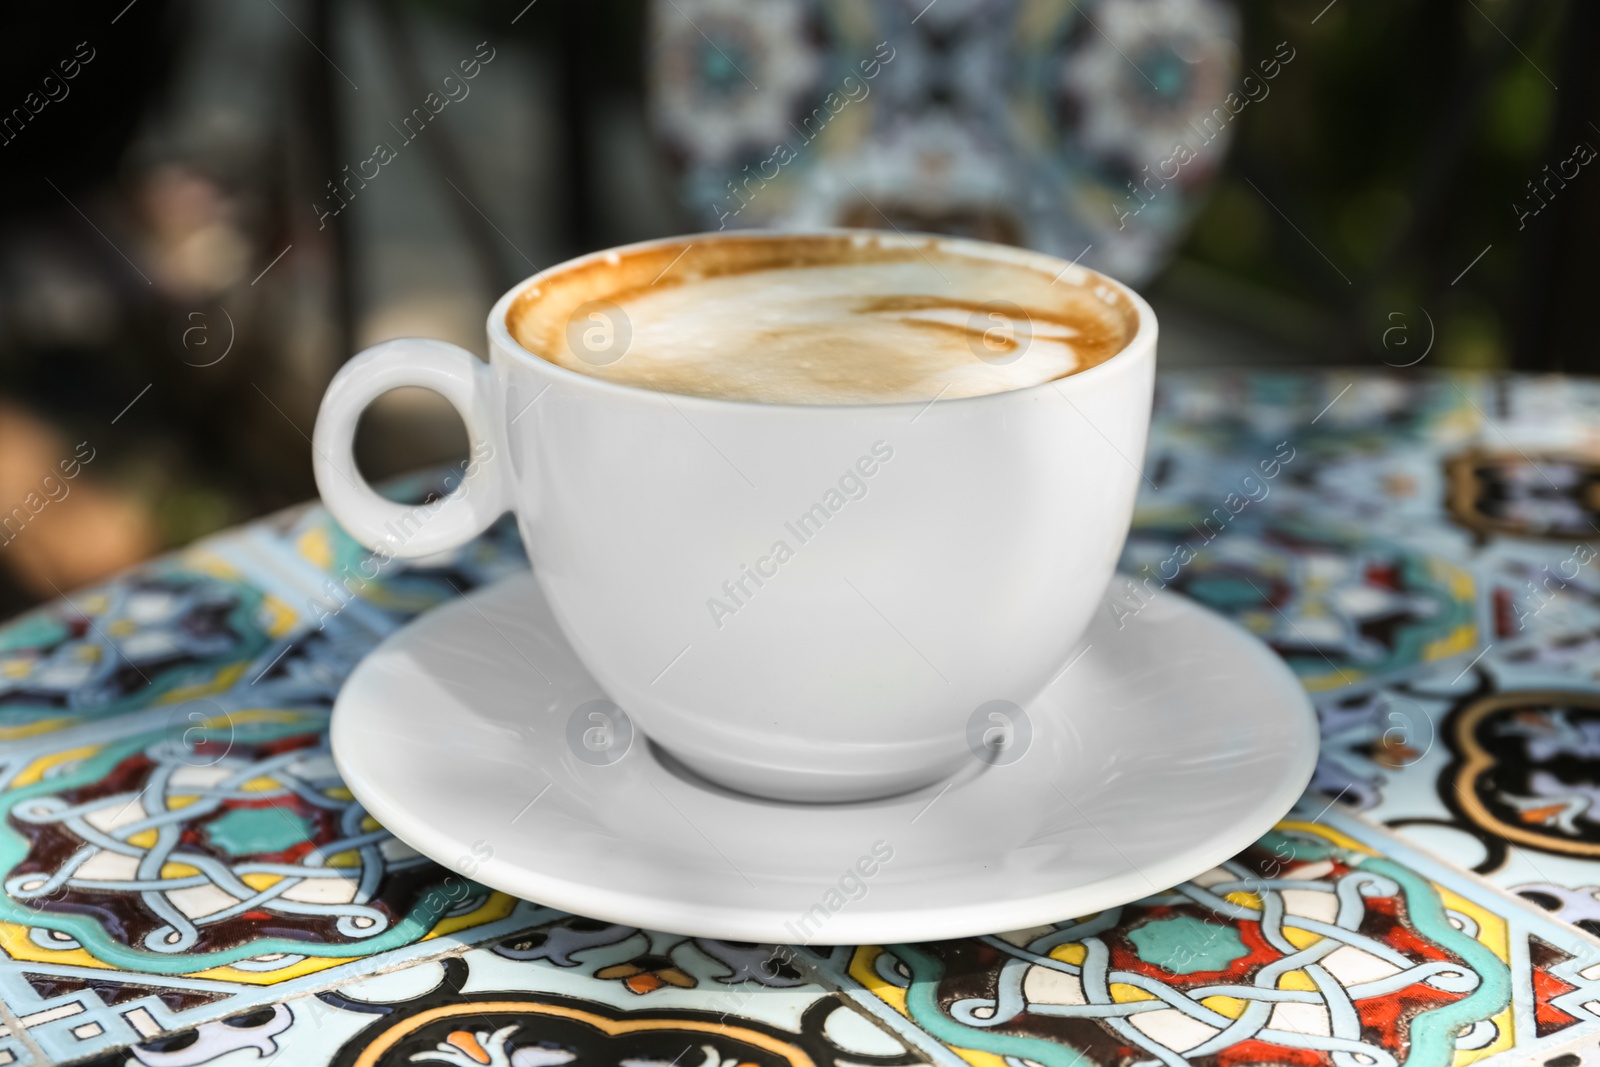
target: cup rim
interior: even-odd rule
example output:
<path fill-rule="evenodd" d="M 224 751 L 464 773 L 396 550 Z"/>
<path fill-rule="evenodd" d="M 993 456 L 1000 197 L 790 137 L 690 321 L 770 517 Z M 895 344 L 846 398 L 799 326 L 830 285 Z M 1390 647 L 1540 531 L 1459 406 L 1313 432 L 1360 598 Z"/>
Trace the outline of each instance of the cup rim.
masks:
<path fill-rule="evenodd" d="M 710 410 L 755 409 L 822 412 L 907 410 L 939 403 L 950 406 L 968 406 L 1024 396 L 1060 386 L 1082 390 L 1130 365 L 1147 353 L 1153 358 L 1158 334 L 1156 315 L 1146 300 L 1128 284 L 1102 272 L 1047 253 L 987 241 L 939 234 L 840 227 L 722 230 L 649 239 L 581 254 L 542 269 L 515 284 L 495 302 L 486 322 L 491 350 L 500 349 L 526 365 L 553 375 L 557 381 L 621 398 L 666 397 L 671 401 Z M 1073 266 L 1115 288 L 1138 313 L 1138 330 L 1119 351 L 1095 366 L 1027 387 L 947 399 L 813 404 L 712 397 L 674 392 L 607 380 L 568 369 L 531 351 L 512 335 L 507 321 L 510 308 L 524 290 L 556 274 L 611 256 L 647 251 L 661 246 L 686 245 L 732 239 L 861 235 L 910 243 L 931 242 L 954 253 L 1012 262 L 1060 274 Z"/>

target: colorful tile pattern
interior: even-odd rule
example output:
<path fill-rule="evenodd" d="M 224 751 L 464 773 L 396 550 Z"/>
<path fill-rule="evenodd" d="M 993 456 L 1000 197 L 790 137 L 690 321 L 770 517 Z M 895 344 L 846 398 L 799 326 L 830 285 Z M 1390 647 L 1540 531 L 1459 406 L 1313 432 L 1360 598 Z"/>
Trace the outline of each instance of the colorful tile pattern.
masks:
<path fill-rule="evenodd" d="M 1313 790 L 1272 834 L 1202 877 L 1123 907 L 1030 930 L 934 943 L 820 949 L 713 942 L 590 920 L 504 897 L 418 856 L 373 821 L 348 794 L 328 756 L 326 724 L 339 685 L 367 650 L 422 611 L 527 566 L 512 522 L 427 565 L 382 562 L 357 547 L 319 507 L 279 516 L 200 544 L 0 628 L 0 1064 L 78 1063 L 120 1067 L 411 1065 L 546 1067 L 582 1060 L 689 1067 L 1080 1067 L 1458 1067 L 1482 1063 L 1582 1067 L 1600 1046 L 1600 536 L 1594 473 L 1600 466 L 1600 385 L 1540 379 L 1329 372 L 1166 375 L 1160 383 L 1145 488 L 1108 612 L 1131 611 L 1154 589 L 1175 588 L 1235 618 L 1284 656 L 1314 696 L 1324 741 Z M 391 488 L 418 503 L 440 488 L 429 474 Z"/>
<path fill-rule="evenodd" d="M 758 6 L 731 0 L 655 0 L 649 6 L 648 73 L 651 121 L 666 160 L 678 170 L 680 199 L 701 228 L 859 226 L 960 234 L 1028 246 L 1071 258 L 1137 283 L 1163 266 L 1218 172 L 1233 130 L 1225 119 L 1249 104 L 1235 90 L 1243 74 L 1265 86 L 1278 76 L 1292 81 L 1296 48 L 1287 40 L 1263 43 L 1256 54 L 1241 55 L 1241 18 L 1227 0 L 1078 0 L 1068 3 L 962 0 L 930 6 L 910 0 L 765 0 Z"/>
<path fill-rule="evenodd" d="M 197 551 L 157 562 L 106 587 L 80 592 L 10 624 L 0 635 L 0 741 L 10 742 L 158 704 L 174 704 L 225 690 L 236 683 L 262 651 L 294 627 L 294 609 L 207 552 Z"/>
<path fill-rule="evenodd" d="M 835 975 L 889 1005 L 906 1022 L 938 1037 L 974 1067 L 1013 1057 L 1065 1067 L 1082 1057 L 1095 1064 L 1464 1064 L 1502 1053 L 1533 1054 L 1562 1035 L 1598 1020 L 1588 1006 L 1600 985 L 1578 973 L 1579 959 L 1599 959 L 1585 938 L 1400 845 L 1381 832 L 1328 810 L 1305 806 L 1237 858 L 1189 882 L 1131 905 L 1055 926 L 924 945 L 866 946 L 834 955 Z"/>

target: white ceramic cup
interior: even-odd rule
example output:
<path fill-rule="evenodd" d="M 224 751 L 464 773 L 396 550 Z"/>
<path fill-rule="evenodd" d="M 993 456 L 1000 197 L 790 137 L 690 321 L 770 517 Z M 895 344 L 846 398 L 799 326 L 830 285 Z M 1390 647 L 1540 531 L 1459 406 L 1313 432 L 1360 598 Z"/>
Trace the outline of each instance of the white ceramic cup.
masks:
<path fill-rule="evenodd" d="M 537 579 L 575 653 L 605 691 L 651 740 L 703 777 L 741 792 L 792 801 L 848 801 L 889 795 L 934 783 L 976 758 L 967 738 L 979 708 L 998 699 L 1026 706 L 1065 666 L 1110 580 L 1130 523 L 1150 417 L 1158 325 L 1147 303 L 1118 282 L 1040 254 L 950 238 L 915 238 L 949 250 L 1027 264 L 1131 307 L 1139 324 L 1127 347 L 1101 365 L 1032 388 L 932 402 L 837 405 L 773 404 L 661 393 L 571 372 L 520 346 L 507 324 L 507 313 L 524 288 L 597 259 L 679 244 L 752 238 L 704 234 L 593 254 L 537 274 L 502 297 L 488 316 L 489 361 L 440 340 L 400 339 L 373 346 L 343 367 L 326 391 L 314 435 L 314 472 L 326 507 L 353 537 L 376 552 L 402 557 L 426 556 L 467 542 L 508 509 L 514 512 Z M 442 393 L 463 416 L 472 444 L 472 464 L 456 489 L 425 511 L 384 501 L 363 482 L 351 454 L 358 417 L 376 397 L 401 385 Z"/>

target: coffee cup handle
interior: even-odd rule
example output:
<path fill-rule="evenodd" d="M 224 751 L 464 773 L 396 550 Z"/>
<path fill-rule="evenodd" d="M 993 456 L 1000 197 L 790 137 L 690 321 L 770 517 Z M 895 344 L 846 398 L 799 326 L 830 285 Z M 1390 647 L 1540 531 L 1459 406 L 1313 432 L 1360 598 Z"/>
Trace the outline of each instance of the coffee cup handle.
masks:
<path fill-rule="evenodd" d="M 356 355 L 335 375 L 322 400 L 313 436 L 313 469 L 323 504 L 352 537 L 371 550 L 402 558 L 422 557 L 464 545 L 485 530 L 510 507 L 493 407 L 494 381 L 491 369 L 464 348 L 437 340 L 405 338 L 380 343 Z M 378 496 L 358 471 L 352 449 L 359 417 L 371 402 L 390 389 L 411 385 L 436 392 L 450 402 L 464 421 L 470 441 L 471 459 L 456 475 L 458 481 L 443 499 L 425 507 L 401 505 Z"/>

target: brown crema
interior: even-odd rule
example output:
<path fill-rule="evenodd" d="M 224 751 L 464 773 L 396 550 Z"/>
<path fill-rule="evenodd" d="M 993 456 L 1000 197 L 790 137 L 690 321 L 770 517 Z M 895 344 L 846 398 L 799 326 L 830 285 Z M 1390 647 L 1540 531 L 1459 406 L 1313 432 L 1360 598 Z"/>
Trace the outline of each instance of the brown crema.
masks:
<path fill-rule="evenodd" d="M 1094 367 L 1121 352 L 1139 329 L 1138 311 L 1115 287 L 1090 270 L 1017 250 L 957 240 L 858 231 L 811 234 L 736 234 L 694 238 L 594 257 L 537 277 L 511 304 L 506 324 L 519 345 L 551 363 L 598 379 L 660 391 L 730 400 L 799 404 L 894 403 L 982 395 L 1038 385 Z"/>

